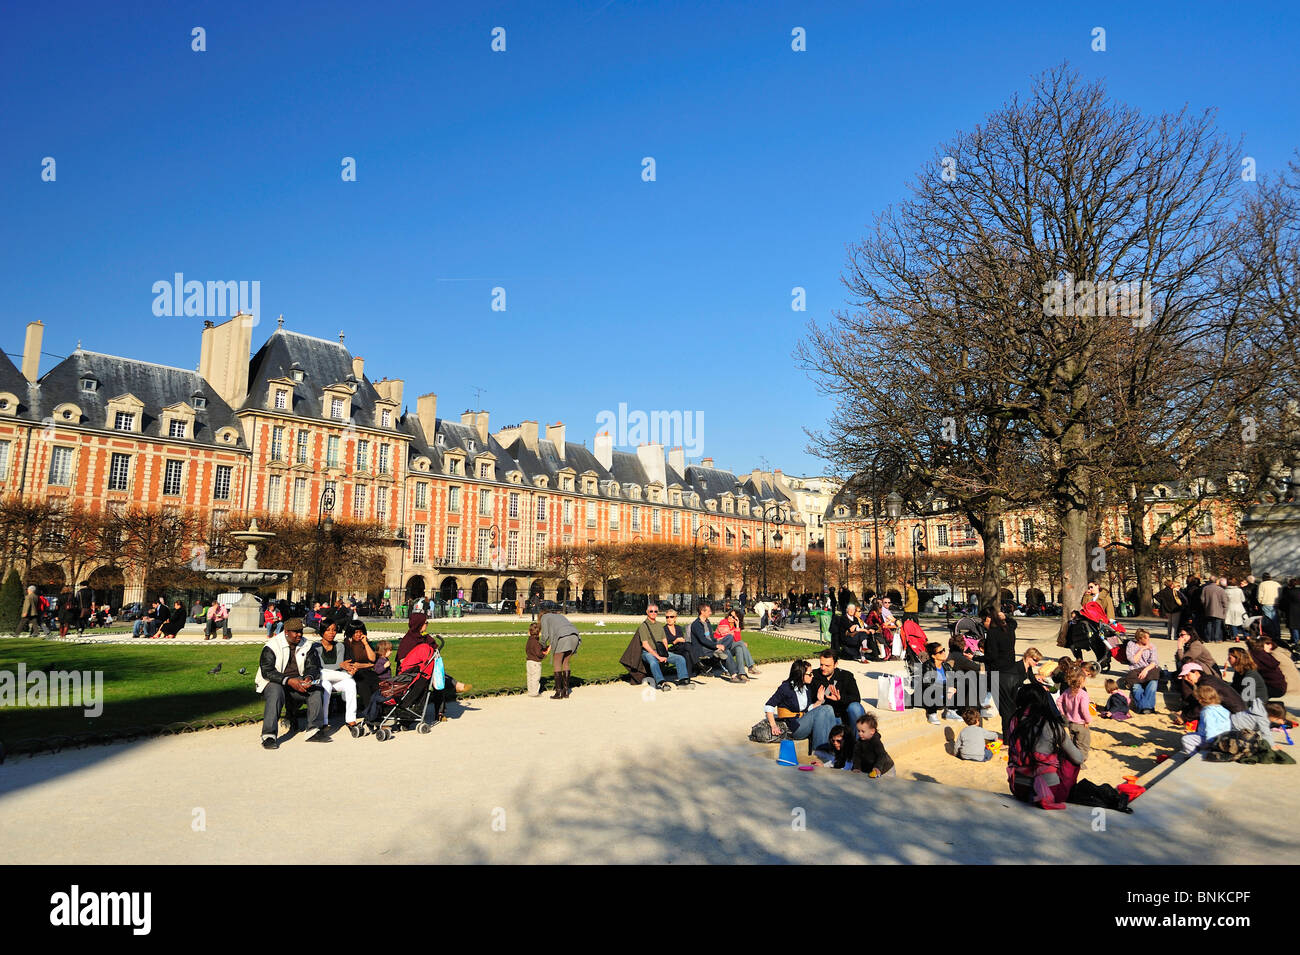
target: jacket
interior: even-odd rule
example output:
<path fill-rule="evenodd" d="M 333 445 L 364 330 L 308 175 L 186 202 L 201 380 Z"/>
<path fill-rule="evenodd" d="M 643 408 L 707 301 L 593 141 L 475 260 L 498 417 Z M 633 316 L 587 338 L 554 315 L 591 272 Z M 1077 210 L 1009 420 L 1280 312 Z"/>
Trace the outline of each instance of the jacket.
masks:
<path fill-rule="evenodd" d="M 36 595 L 28 592 L 24 597 L 21 612 L 21 616 L 25 618 L 37 615 L 38 603 Z"/>
<path fill-rule="evenodd" d="M 1008 671 L 1016 664 L 1014 627 L 1001 625 L 993 619 L 986 633 L 984 644 L 985 669 L 989 672 Z M 1008 624 L 1013 623 L 1009 617 Z"/>
<path fill-rule="evenodd" d="M 1208 584 L 1202 588 L 1201 599 L 1206 617 L 1222 619 L 1226 616 L 1228 604 L 1228 596 L 1226 590 L 1216 584 Z"/>
<path fill-rule="evenodd" d="M 718 643 L 712 632 L 712 628 L 697 617 L 690 625 L 690 635 L 692 640 L 701 650 L 703 655 L 707 656 L 718 649 Z"/>
<path fill-rule="evenodd" d="M 1273 698 L 1285 695 L 1287 691 L 1287 681 L 1277 659 L 1272 655 L 1262 648 L 1257 654 L 1253 648 L 1249 650 L 1252 660 L 1256 663 L 1257 670 L 1268 689 L 1268 698 Z"/>
<path fill-rule="evenodd" d="M 633 635 L 619 662 L 622 666 L 626 668 L 631 682 L 638 685 L 650 678 L 650 674 L 642 656 L 643 649 L 642 642 L 643 630 L 639 628 Z"/>
<path fill-rule="evenodd" d="M 877 770 L 881 776 L 894 768 L 894 762 L 885 749 L 879 731 L 870 740 L 857 739 L 854 746 L 853 767 L 855 772 L 869 773 L 873 770 Z"/>
<path fill-rule="evenodd" d="M 258 671 L 255 675 L 255 689 L 261 694 L 270 683 L 284 684 L 285 678 L 283 672 L 288 660 L 290 650 L 285 634 L 282 632 L 266 641 L 260 654 Z M 321 661 L 317 644 L 301 639 L 294 650 L 300 676 L 316 681 L 320 681 Z"/>
<path fill-rule="evenodd" d="M 860 692 L 854 675 L 846 670 L 837 668 L 828 679 L 819 669 L 815 673 L 812 680 L 809 684 L 810 700 L 816 700 L 821 687 L 833 685 L 839 689 L 840 700 L 826 700 L 826 705 L 830 705 L 842 722 L 845 717 L 849 703 L 861 702 Z"/>
<path fill-rule="evenodd" d="M 765 711 L 774 713 L 776 719 L 784 723 L 792 733 L 797 730 L 800 718 L 807 712 L 800 704 L 794 689 L 788 680 L 781 683 L 765 705 Z M 807 690 L 807 706 L 811 708 L 817 696 L 811 690 L 809 685 L 804 685 Z"/>
<path fill-rule="evenodd" d="M 1186 606 L 1180 593 L 1167 586 L 1156 595 L 1157 603 L 1164 614 L 1168 616 L 1185 610 Z"/>

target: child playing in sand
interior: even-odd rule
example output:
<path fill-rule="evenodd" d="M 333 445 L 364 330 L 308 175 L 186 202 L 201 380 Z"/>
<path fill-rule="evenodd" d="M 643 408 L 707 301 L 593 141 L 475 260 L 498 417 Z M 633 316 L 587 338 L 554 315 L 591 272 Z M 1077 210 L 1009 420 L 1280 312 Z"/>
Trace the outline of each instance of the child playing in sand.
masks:
<path fill-rule="evenodd" d="M 1086 754 L 1090 751 L 1091 744 L 1090 729 L 1091 717 L 1089 696 L 1085 687 L 1086 672 L 1081 665 L 1072 664 L 1067 672 L 1065 687 L 1061 693 L 1058 704 L 1076 746 Z"/>
<path fill-rule="evenodd" d="M 990 760 L 994 754 L 986 747 L 987 743 L 998 739 L 998 733 L 983 729 L 980 723 L 980 712 L 973 707 L 965 707 L 960 714 L 966 726 L 957 737 L 955 751 L 959 759 L 984 762 Z"/>
<path fill-rule="evenodd" d="M 1289 731 L 1295 724 L 1289 717 L 1284 705 L 1279 702 L 1268 702 L 1265 707 L 1270 729 L 1274 731 L 1280 730 L 1283 734 L 1288 745 L 1293 743 Z"/>
<path fill-rule="evenodd" d="M 1121 690 L 1116 680 L 1108 678 L 1105 682 L 1105 688 L 1108 694 L 1108 698 L 1104 707 L 1099 714 L 1103 719 L 1129 720 L 1130 716 L 1130 699 L 1127 693 Z"/>
<path fill-rule="evenodd" d="M 1197 732 L 1185 734 L 1182 738 L 1184 754 L 1190 756 L 1207 748 L 1214 738 L 1232 728 L 1229 711 L 1221 705 L 1221 699 L 1217 691 L 1210 685 L 1198 685 L 1194 694 L 1201 707 L 1198 716 Z"/>
<path fill-rule="evenodd" d="M 873 714 L 865 714 L 856 721 L 858 737 L 854 750 L 852 772 L 862 773 L 874 778 L 885 776 L 896 776 L 893 760 L 885 750 L 880 736 L 877 731 L 877 717 Z"/>
<path fill-rule="evenodd" d="M 820 761 L 823 766 L 845 769 L 852 769 L 853 748 L 842 724 L 837 724 L 829 732 L 828 741 L 814 751 L 814 757 Z"/>

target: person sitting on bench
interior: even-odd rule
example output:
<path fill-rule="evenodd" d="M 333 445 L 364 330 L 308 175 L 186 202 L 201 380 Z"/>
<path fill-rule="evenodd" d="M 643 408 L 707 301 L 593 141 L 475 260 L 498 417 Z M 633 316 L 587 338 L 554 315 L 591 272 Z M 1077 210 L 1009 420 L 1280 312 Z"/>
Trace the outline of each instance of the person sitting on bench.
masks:
<path fill-rule="evenodd" d="M 292 724 L 302 703 L 307 704 L 308 728 L 316 728 L 317 732 L 308 738 L 308 742 L 330 742 L 329 734 L 324 730 L 323 713 L 323 691 L 320 680 L 321 662 L 317 645 L 303 641 L 303 622 L 301 618 L 290 618 L 281 632 L 267 640 L 261 652 L 254 685 L 264 698 L 264 714 L 262 728 L 262 746 L 266 749 L 278 749 L 277 731 L 280 711 L 283 707 Z"/>

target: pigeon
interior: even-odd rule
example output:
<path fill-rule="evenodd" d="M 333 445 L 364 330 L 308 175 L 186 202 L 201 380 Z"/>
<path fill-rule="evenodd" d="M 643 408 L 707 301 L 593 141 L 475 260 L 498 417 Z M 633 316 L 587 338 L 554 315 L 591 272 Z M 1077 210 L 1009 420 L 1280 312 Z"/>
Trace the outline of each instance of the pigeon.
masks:
<path fill-rule="evenodd" d="M 220 672 L 222 668 L 222 663 L 219 662 L 215 667 L 207 671 L 209 675 L 214 675 Z"/>
<path fill-rule="evenodd" d="M 238 671 L 240 675 L 245 675 L 246 673 L 246 667 L 241 667 Z"/>

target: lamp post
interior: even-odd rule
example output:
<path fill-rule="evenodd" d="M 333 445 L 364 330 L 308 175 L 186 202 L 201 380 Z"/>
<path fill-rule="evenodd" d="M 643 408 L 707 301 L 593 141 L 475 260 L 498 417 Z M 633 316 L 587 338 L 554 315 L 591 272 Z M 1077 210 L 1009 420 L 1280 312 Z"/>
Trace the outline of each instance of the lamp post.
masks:
<path fill-rule="evenodd" d="M 717 536 L 711 525 L 701 523 L 696 529 L 693 535 L 692 587 L 693 595 L 696 605 L 694 609 L 698 609 L 699 596 L 698 591 L 697 559 L 698 547 L 698 541 L 701 531 L 707 531 L 705 538 L 704 555 L 706 563 L 708 556 L 708 543 Z"/>
<path fill-rule="evenodd" d="M 920 525 L 914 527 L 911 537 L 912 541 L 912 551 L 914 575 L 913 577 L 914 585 L 919 578 L 919 565 L 918 561 L 919 553 L 926 551 L 926 532 L 924 526 Z"/>
<path fill-rule="evenodd" d="M 313 564 L 312 585 L 312 602 L 317 602 L 319 594 L 318 589 L 321 551 L 324 537 L 330 535 L 333 529 L 332 511 L 335 505 L 336 495 L 333 486 L 327 485 L 322 492 L 318 506 L 318 519 L 316 533 L 316 544 Z"/>
<path fill-rule="evenodd" d="M 403 527 L 399 527 L 394 536 L 395 543 L 401 548 L 399 564 L 399 585 L 403 610 L 406 606 L 407 598 L 404 576 L 404 563 L 407 546 L 407 538 Z M 397 606 L 392 605 L 393 617 L 397 617 Z"/>
<path fill-rule="evenodd" d="M 496 543 L 499 531 L 497 523 L 492 523 L 489 528 L 490 536 L 489 561 L 490 565 L 495 571 L 496 581 L 495 596 L 496 594 L 496 603 L 501 604 L 500 591 L 500 574 L 502 563 L 501 556 L 498 552 Z M 498 613 L 503 612 L 503 607 L 497 606 Z"/>
<path fill-rule="evenodd" d="M 775 508 L 779 516 L 780 502 L 772 501 L 763 506 L 761 515 L 762 521 L 763 546 L 762 553 L 762 596 L 765 600 L 768 595 L 767 561 L 766 554 L 767 537 L 766 528 L 768 511 Z M 773 525 L 778 527 L 773 536 L 774 543 L 779 546 L 782 540 L 778 524 L 773 520 Z"/>

